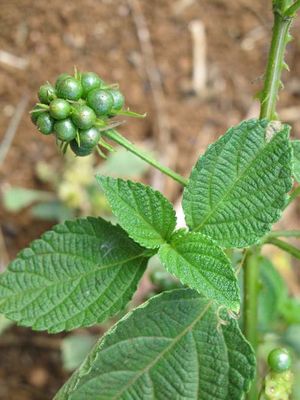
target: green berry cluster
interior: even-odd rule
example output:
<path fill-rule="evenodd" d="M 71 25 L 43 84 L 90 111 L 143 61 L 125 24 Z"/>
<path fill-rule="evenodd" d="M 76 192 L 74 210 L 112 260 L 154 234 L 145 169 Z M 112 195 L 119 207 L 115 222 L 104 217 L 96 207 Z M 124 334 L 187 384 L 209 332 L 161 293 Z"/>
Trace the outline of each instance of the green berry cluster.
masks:
<path fill-rule="evenodd" d="M 74 76 L 64 73 L 58 76 L 54 86 L 49 83 L 42 85 L 39 89 L 38 93 L 39 103 L 36 104 L 31 112 L 31 119 L 41 133 L 45 135 L 54 134 L 58 142 L 64 150 L 69 146 L 77 156 L 85 156 L 91 154 L 94 149 L 98 147 L 99 141 L 101 141 L 101 130 L 110 129 L 109 119 L 119 114 L 126 115 L 134 115 L 130 111 L 122 110 L 125 100 L 123 95 L 115 85 L 107 85 L 95 72 L 86 72 L 78 73 L 76 70 Z"/>

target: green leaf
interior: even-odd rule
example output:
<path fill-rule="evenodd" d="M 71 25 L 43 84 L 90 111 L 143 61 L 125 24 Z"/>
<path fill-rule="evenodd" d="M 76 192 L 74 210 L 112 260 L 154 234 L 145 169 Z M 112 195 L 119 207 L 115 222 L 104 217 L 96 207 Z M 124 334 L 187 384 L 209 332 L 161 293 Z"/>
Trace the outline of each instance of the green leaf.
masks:
<path fill-rule="evenodd" d="M 300 140 L 295 140 L 290 143 L 292 144 L 293 156 L 292 160 L 293 162 L 293 175 L 296 181 L 300 183 Z"/>
<path fill-rule="evenodd" d="M 121 147 L 116 148 L 116 152 L 110 153 L 108 156 L 106 161 L 100 165 L 100 166 L 97 170 L 99 174 L 104 175 L 110 175 L 119 177 L 124 178 L 137 178 L 142 176 L 149 168 L 148 164 L 125 149 Z"/>
<path fill-rule="evenodd" d="M 229 260 L 222 250 L 209 238 L 199 233 L 187 233 L 183 236 L 176 234 L 170 244 L 162 245 L 159 251 L 160 260 L 168 271 L 176 276 L 185 284 L 210 298 L 215 300 L 236 312 L 240 309 L 239 287 L 233 269 Z"/>
<path fill-rule="evenodd" d="M 116 215 L 120 224 L 128 233 L 130 237 L 138 243 L 148 248 L 156 248 L 167 241 L 170 237 L 175 228 L 176 224 L 175 212 L 170 202 L 159 192 L 154 190 L 150 187 L 139 183 L 106 177 L 96 176 L 105 193 L 112 208 L 113 213 Z"/>
<path fill-rule="evenodd" d="M 49 220 L 61 222 L 74 217 L 75 212 L 71 209 L 66 206 L 61 202 L 56 200 L 51 202 L 41 203 L 32 206 L 31 210 L 31 214 L 36 218 L 44 220 Z"/>
<path fill-rule="evenodd" d="M 79 367 L 86 357 L 96 342 L 96 337 L 88 334 L 74 334 L 69 336 L 68 336 L 62 340 L 61 347 L 63 365 L 64 369 L 68 371 L 72 371 Z"/>
<path fill-rule="evenodd" d="M 258 322 L 260 329 L 267 331 L 271 329 L 278 320 L 279 314 L 279 310 L 287 297 L 287 290 L 284 282 L 280 274 L 275 268 L 270 260 L 262 256 L 258 259 L 260 274 L 261 286 L 258 299 Z"/>
<path fill-rule="evenodd" d="M 29 206 L 33 203 L 39 201 L 43 202 L 46 201 L 53 200 L 54 194 L 49 192 L 43 191 L 34 190 L 25 188 L 17 187 L 12 187 L 4 191 L 3 196 L 3 203 L 6 210 L 13 212 L 18 212 L 25 208 Z"/>
<path fill-rule="evenodd" d="M 193 170 L 183 196 L 183 206 L 188 226 L 195 231 L 199 231 L 211 237 L 223 247 L 244 247 L 254 244 L 266 233 L 271 229 L 272 224 L 278 220 L 287 200 L 287 193 L 291 188 L 292 184 L 291 175 L 291 147 L 289 141 L 289 126 L 263 120 L 250 120 L 228 130 L 226 134 L 213 144 L 199 160 Z"/>
<path fill-rule="evenodd" d="M 5 317 L 4 315 L 0 314 L 0 335 L 6 331 L 9 327 L 13 325 L 13 321 L 10 320 Z"/>
<path fill-rule="evenodd" d="M 134 243 L 120 227 L 111 224 L 99 218 L 88 218 L 64 223 L 45 233 L 40 239 L 33 242 L 30 247 L 22 251 L 18 256 L 8 267 L 7 271 L 0 275 L 0 313 L 24 326 L 30 326 L 36 330 L 47 330 L 52 333 L 95 324 L 103 321 L 123 308 L 131 298 L 144 271 L 147 261 L 146 250 Z"/>
<path fill-rule="evenodd" d="M 280 305 L 280 313 L 282 317 L 288 325 L 295 324 L 299 324 L 300 326 L 300 297 L 292 298 L 294 297 L 287 297 Z"/>
<path fill-rule="evenodd" d="M 190 289 L 178 289 L 155 297 L 126 316 L 113 327 L 95 347 L 81 367 L 75 373 L 56 396 L 55 400 L 162 400 L 173 400 L 177 399 L 194 400 L 240 400 L 248 389 L 253 378 L 255 369 L 255 358 L 251 347 L 241 334 L 237 322 L 225 316 L 227 325 L 221 325 L 216 308 L 209 301 Z"/>

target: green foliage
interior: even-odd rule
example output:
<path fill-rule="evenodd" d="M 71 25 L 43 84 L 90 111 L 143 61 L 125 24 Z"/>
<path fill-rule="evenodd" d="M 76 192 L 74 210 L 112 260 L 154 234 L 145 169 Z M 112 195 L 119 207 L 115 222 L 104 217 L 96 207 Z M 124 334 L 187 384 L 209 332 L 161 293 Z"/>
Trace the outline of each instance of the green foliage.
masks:
<path fill-rule="evenodd" d="M 97 170 L 99 174 L 104 175 L 111 175 L 115 177 L 128 178 L 137 178 L 142 176 L 148 169 L 148 165 L 143 161 L 135 156 L 131 153 L 124 149 L 120 147 L 116 149 L 116 152 L 109 153 L 107 160 L 99 166 Z"/>
<path fill-rule="evenodd" d="M 10 211 L 17 212 L 37 201 L 48 201 L 53 199 L 53 194 L 49 192 L 42 191 L 24 188 L 18 187 L 12 187 L 4 190 L 3 195 L 3 203 L 6 210 Z"/>
<path fill-rule="evenodd" d="M 175 213 L 171 204 L 160 192 L 155 191 L 150 187 L 142 184 L 124 180 L 98 176 L 97 178 L 103 189 L 108 199 L 114 213 L 117 217 L 120 224 L 129 234 L 135 241 L 148 248 L 156 248 L 168 241 L 175 228 L 176 222 Z"/>
<path fill-rule="evenodd" d="M 4 315 L 0 314 L 0 335 L 4 333 L 9 327 L 13 325 L 13 321 L 10 320 L 5 317 Z"/>
<path fill-rule="evenodd" d="M 115 226 L 99 218 L 81 219 L 56 226 L 24 250 L 0 277 L 0 311 L 7 317 L 33 329 L 57 332 L 99 323 L 123 309 L 132 296 L 151 256 L 156 254 L 168 272 L 175 277 L 171 283 L 168 275 L 158 276 L 157 285 L 162 290 L 169 286 L 172 290 L 157 296 L 128 314 L 111 329 L 93 349 L 88 357 L 56 396 L 55 400 L 176 400 L 242 400 L 255 377 L 255 353 L 258 341 L 257 310 L 261 329 L 267 332 L 280 315 L 284 321 L 298 322 L 298 303 L 289 298 L 284 283 L 271 263 L 259 255 L 261 246 L 269 242 L 300 259 L 300 250 L 274 235 L 265 235 L 279 218 L 283 210 L 299 194 L 299 187 L 287 198 L 292 185 L 292 175 L 300 181 L 300 141 L 289 142 L 289 127 L 276 120 L 276 103 L 280 86 L 286 45 L 290 39 L 289 30 L 294 15 L 300 7 L 300 0 L 273 0 L 274 14 L 273 34 L 261 97 L 260 119 L 245 121 L 231 129 L 205 152 L 192 171 L 189 181 L 138 149 L 114 129 L 120 122 L 110 122 L 113 117 L 119 115 L 144 117 L 123 108 L 125 100 L 117 85 L 108 85 L 94 72 L 60 74 L 54 87 L 47 82 L 38 92 L 40 102 L 33 107 L 31 120 L 44 135 L 55 133 L 56 140 L 65 154 L 68 147 L 78 156 L 90 155 L 95 148 L 102 157 L 114 148 L 103 139 L 113 140 L 184 186 L 183 207 L 188 228 L 175 231 L 176 219 L 173 207 L 162 194 L 145 185 L 119 179 L 97 177 L 120 224 Z M 291 358 L 285 350 L 277 349 L 268 357 L 271 370 L 266 377 L 260 395 L 261 399 L 288 399 L 292 389 Z M 80 182 L 86 182 L 84 168 L 74 172 L 75 182 L 63 187 L 60 196 L 76 207 L 84 197 L 80 197 Z M 73 367 L 92 344 L 71 337 L 64 342 Z M 241 265 L 244 269 L 244 331 L 254 350 L 240 332 L 235 313 L 241 309 L 237 277 Z M 234 248 L 243 248 L 256 244 L 248 251 L 240 251 L 236 272 L 222 249 L 233 259 Z M 246 399 L 257 400 L 257 386 L 255 380 Z M 68 340 L 76 346 L 77 353 L 69 350 Z M 174 289 L 179 283 L 190 287 Z M 92 198 L 92 189 L 87 193 Z"/>
<path fill-rule="evenodd" d="M 226 315 L 222 315 L 227 324 L 221 325 L 216 308 L 213 304 L 190 289 L 178 289 L 155 297 L 125 317 L 110 330 L 92 351 L 87 359 L 55 397 L 56 400 L 105 400 L 122 399 L 126 400 L 141 399 L 171 400 L 175 399 L 240 400 L 248 389 L 255 371 L 255 359 L 252 349 L 244 339 L 235 320 L 229 319 Z"/>
<path fill-rule="evenodd" d="M 21 324 L 35 329 L 56 332 L 99 323 L 123 309 L 132 296 L 151 256 L 157 253 L 162 264 L 174 277 L 174 282 L 168 283 L 171 290 L 135 310 L 114 327 L 94 349 L 86 361 L 57 395 L 57 399 L 162 399 L 184 398 L 189 399 L 241 399 L 248 389 L 254 373 L 254 358 L 251 348 L 240 332 L 233 313 L 240 311 L 240 296 L 236 274 L 223 248 L 248 246 L 259 241 L 279 217 L 286 204 L 287 194 L 291 187 L 291 146 L 289 142 L 289 127 L 263 120 L 250 120 L 232 128 L 201 157 L 193 171 L 184 193 L 183 206 L 189 228 L 176 231 L 176 216 L 172 205 L 162 194 L 143 184 L 109 177 L 96 176 L 121 227 L 112 225 L 101 219 L 80 220 L 59 225 L 23 251 L 0 278 L 0 312 Z M 262 287 L 259 304 L 260 329 L 267 330 L 282 312 L 288 298 L 282 280 L 268 260 L 254 256 L 260 262 Z M 83 131 L 74 125 L 81 116 L 68 117 L 75 128 L 76 136 L 71 143 L 72 150 L 80 156 L 87 148 L 89 154 L 100 139 L 98 128 L 93 127 Z M 190 289 L 175 289 L 179 284 L 187 285 Z M 106 88 L 95 89 L 102 93 Z M 54 124 L 64 124 L 64 119 Z M 63 129 L 62 135 L 69 133 Z"/>
<path fill-rule="evenodd" d="M 271 261 L 262 256 L 258 259 L 259 265 L 261 283 L 261 287 L 259 292 L 258 317 L 259 328 L 266 331 L 271 329 L 273 325 L 277 322 L 280 310 L 287 297 L 287 290 L 284 282 L 280 275 L 273 265 Z"/>
<path fill-rule="evenodd" d="M 271 229 L 272 224 L 278 220 L 287 201 L 287 193 L 291 188 L 291 152 L 289 140 L 289 127 L 285 125 L 272 124 L 265 120 L 250 120 L 230 129 L 215 143 L 209 147 L 205 154 L 200 158 L 193 170 L 187 187 L 184 192 L 183 205 L 187 223 L 193 231 L 200 231 L 214 239 L 221 247 L 245 247 L 258 242 L 261 237 Z"/>
<path fill-rule="evenodd" d="M 73 218 L 73 211 L 65 205 L 58 200 L 54 200 L 49 202 L 41 203 L 31 206 L 31 213 L 33 217 L 43 220 L 63 222 L 64 221 Z"/>
<path fill-rule="evenodd" d="M 287 324 L 300 324 L 300 298 L 287 297 L 282 303 L 280 309 L 280 313 L 282 317 L 283 317 Z"/>
<path fill-rule="evenodd" d="M 73 329 L 80 326 L 88 326 L 103 321 L 123 308 L 131 298 L 144 271 L 148 257 L 146 251 L 131 240 L 122 229 L 99 218 L 87 218 L 65 223 L 57 226 L 32 243 L 30 247 L 22 251 L 16 259 L 0 277 L 0 311 L 7 317 L 25 326 L 30 326 L 34 329 L 55 332 Z"/>
<path fill-rule="evenodd" d="M 296 181 L 300 183 L 300 140 L 295 140 L 290 143 L 292 144 L 293 156 L 292 162 L 293 168 L 293 175 Z"/>
<path fill-rule="evenodd" d="M 168 271 L 176 276 L 185 284 L 212 299 L 216 300 L 221 304 L 226 306 L 236 312 L 240 310 L 240 302 L 238 284 L 233 270 L 229 260 L 222 250 L 209 238 L 199 233 L 188 233 L 185 235 L 175 235 L 171 242 L 162 246 L 159 251 L 160 260 Z"/>
<path fill-rule="evenodd" d="M 68 371 L 72 371 L 78 367 L 83 362 L 85 358 L 96 342 L 96 337 L 88 334 L 73 334 L 63 339 L 61 346 L 63 365 L 64 369 Z"/>

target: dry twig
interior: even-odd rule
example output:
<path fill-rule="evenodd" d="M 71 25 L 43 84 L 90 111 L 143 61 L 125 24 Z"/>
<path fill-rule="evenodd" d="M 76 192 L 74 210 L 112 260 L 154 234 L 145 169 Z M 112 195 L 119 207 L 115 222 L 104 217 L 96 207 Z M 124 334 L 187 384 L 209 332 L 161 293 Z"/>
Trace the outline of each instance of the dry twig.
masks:
<path fill-rule="evenodd" d="M 151 89 L 152 92 L 153 102 L 157 122 L 158 146 L 161 151 L 160 157 L 160 161 L 171 167 L 170 162 L 176 159 L 174 146 L 171 145 L 170 125 L 166 107 L 166 101 L 162 86 L 158 68 L 155 61 L 154 53 L 150 35 L 144 15 L 139 0 L 127 0 L 131 10 L 137 33 L 140 44 L 141 50 L 144 60 L 144 66 Z M 165 182 L 161 180 L 161 174 L 159 180 L 156 177 L 154 185 L 161 190 Z"/>
<path fill-rule="evenodd" d="M 19 69 L 23 70 L 27 68 L 28 64 L 28 60 L 14 55 L 6 51 L 0 50 L 0 63 Z"/>
<path fill-rule="evenodd" d="M 207 80 L 207 73 L 206 50 L 206 36 L 204 24 L 199 20 L 195 20 L 190 22 L 189 27 L 192 36 L 193 46 L 193 89 L 195 93 L 199 96 L 205 93 L 206 86 Z"/>
<path fill-rule="evenodd" d="M 6 157 L 16 133 L 22 117 L 26 109 L 28 102 L 28 96 L 26 95 L 22 97 L 22 98 L 17 106 L 9 125 L 4 135 L 4 138 L 0 146 L 0 168 Z"/>

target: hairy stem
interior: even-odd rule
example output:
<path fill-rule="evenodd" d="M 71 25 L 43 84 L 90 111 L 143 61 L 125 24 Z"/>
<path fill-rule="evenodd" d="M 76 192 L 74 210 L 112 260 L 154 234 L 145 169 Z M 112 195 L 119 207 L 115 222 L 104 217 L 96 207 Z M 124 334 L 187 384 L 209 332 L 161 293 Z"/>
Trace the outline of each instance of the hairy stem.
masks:
<path fill-rule="evenodd" d="M 139 149 L 133 144 L 116 131 L 112 129 L 111 130 L 103 131 L 102 135 L 108 138 L 117 143 L 143 160 L 154 167 L 159 170 L 166 175 L 170 177 L 185 187 L 189 181 L 169 168 L 161 164 L 151 156 L 144 152 Z"/>
<path fill-rule="evenodd" d="M 258 340 L 257 333 L 257 310 L 259 286 L 259 269 L 258 258 L 259 252 L 256 247 L 252 247 L 251 250 L 248 250 L 244 263 L 244 306 L 243 317 L 244 319 L 243 324 L 244 332 L 245 336 L 251 344 L 256 354 Z M 255 377 L 254 381 L 248 394 L 247 395 L 247 400 L 257 400 L 258 396 L 257 387 L 257 378 Z"/>
<path fill-rule="evenodd" d="M 283 15 L 281 11 L 274 4 L 274 22 L 272 39 L 268 59 L 263 90 L 261 96 L 261 107 L 260 118 L 266 118 L 270 120 L 277 119 L 276 110 L 276 104 L 278 97 L 278 93 L 281 86 L 281 75 L 282 71 L 285 66 L 284 58 L 286 46 L 289 41 L 289 30 L 293 17 Z"/>
<path fill-rule="evenodd" d="M 287 44 L 290 40 L 289 31 L 293 18 L 292 16 L 286 15 L 283 12 L 290 7 L 290 0 L 273 0 L 274 23 L 271 43 L 265 75 L 264 85 L 260 96 L 261 104 L 260 118 L 265 118 L 271 120 L 277 119 L 276 110 L 276 106 L 279 90 L 282 85 L 281 80 L 281 73 L 285 66 L 284 57 Z M 258 259 L 259 249 L 253 246 L 249 251 L 244 263 L 244 308 L 243 312 L 244 318 L 244 334 L 253 347 L 256 353 L 258 340 L 257 327 L 258 323 L 257 318 L 257 312 L 259 285 L 259 268 Z M 247 400 L 257 400 L 258 396 L 257 379 L 255 379 L 247 396 Z M 280 240 L 276 238 L 269 238 L 270 242 Z"/>

